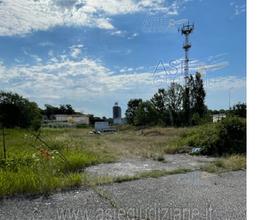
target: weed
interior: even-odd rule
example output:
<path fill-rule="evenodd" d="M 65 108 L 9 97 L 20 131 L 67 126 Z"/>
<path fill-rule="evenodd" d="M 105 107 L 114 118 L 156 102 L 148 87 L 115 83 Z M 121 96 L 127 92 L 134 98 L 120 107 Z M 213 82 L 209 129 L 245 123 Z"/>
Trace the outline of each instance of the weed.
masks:
<path fill-rule="evenodd" d="M 233 155 L 228 157 L 220 159 L 219 159 L 208 164 L 202 167 L 201 166 L 201 170 L 206 171 L 212 173 L 219 173 L 229 171 L 235 171 L 239 170 L 246 169 L 246 157 L 242 155 Z"/>

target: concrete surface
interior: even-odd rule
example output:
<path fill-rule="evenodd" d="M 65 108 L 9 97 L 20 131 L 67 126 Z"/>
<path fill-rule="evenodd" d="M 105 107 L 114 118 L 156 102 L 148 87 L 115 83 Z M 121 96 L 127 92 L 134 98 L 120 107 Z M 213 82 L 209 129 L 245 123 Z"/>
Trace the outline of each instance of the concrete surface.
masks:
<path fill-rule="evenodd" d="M 193 170 L 199 169 L 203 165 L 211 161 L 215 160 L 215 158 L 203 156 L 192 156 L 188 154 L 177 154 L 173 155 L 164 155 L 165 161 L 163 162 L 156 161 L 149 159 L 140 159 L 142 160 L 134 159 L 124 160 L 116 163 L 106 164 L 102 164 L 94 166 L 89 167 L 85 169 L 86 173 L 96 176 L 114 176 L 112 177 L 121 176 L 133 176 L 141 172 L 149 171 L 154 170 L 172 170 L 178 168 L 185 168 Z"/>
<path fill-rule="evenodd" d="M 149 219 L 153 220 L 170 219 L 202 219 L 206 220 L 215 219 L 238 219 L 236 220 L 246 219 L 246 171 L 241 171 L 225 173 L 220 176 L 199 171 L 189 173 L 167 176 L 156 179 L 146 179 L 103 186 L 101 186 L 96 189 L 82 189 L 53 194 L 47 198 L 43 197 L 30 199 L 24 198 L 11 198 L 0 201 L 0 220 L 19 219 L 104 219 Z"/>

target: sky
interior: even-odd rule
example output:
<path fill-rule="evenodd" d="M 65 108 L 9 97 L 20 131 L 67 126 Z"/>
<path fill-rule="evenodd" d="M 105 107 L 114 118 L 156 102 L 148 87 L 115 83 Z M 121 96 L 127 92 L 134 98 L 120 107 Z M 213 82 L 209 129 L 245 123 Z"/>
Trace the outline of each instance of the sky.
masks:
<path fill-rule="evenodd" d="M 246 101 L 246 0 L 240 0 L 101 0 L 0 0 L 0 90 L 16 92 L 37 103 L 43 109 L 45 104 L 57 105 L 64 104 L 70 104 L 78 111 L 108 117 L 112 117 L 112 107 L 116 101 L 122 107 L 122 111 L 126 110 L 128 100 L 135 98 L 150 99 L 159 88 L 167 88 L 171 82 L 183 83 L 183 61 L 184 53 L 182 47 L 184 40 L 178 29 L 187 22 L 194 23 L 195 28 L 190 37 L 192 47 L 189 53 L 190 59 L 190 73 L 201 72 L 207 93 L 206 98 L 206 103 L 209 109 L 227 109 L 230 105 Z"/>

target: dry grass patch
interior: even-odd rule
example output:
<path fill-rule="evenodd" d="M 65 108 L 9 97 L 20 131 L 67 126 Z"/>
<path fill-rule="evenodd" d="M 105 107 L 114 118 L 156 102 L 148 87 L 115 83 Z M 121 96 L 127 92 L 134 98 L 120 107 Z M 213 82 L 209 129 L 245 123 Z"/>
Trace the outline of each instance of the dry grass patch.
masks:
<path fill-rule="evenodd" d="M 245 170 L 246 168 L 246 156 L 242 155 L 233 155 L 225 158 L 219 159 L 204 166 L 201 169 L 204 171 L 212 173 L 220 173 L 230 171 Z"/>

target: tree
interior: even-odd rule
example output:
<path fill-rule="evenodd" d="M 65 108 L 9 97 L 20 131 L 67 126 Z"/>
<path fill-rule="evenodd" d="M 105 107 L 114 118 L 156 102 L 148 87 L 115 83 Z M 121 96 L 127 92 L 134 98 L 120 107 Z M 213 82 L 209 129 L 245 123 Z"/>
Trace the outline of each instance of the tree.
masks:
<path fill-rule="evenodd" d="M 46 118 L 50 118 L 53 114 L 57 114 L 56 113 L 58 109 L 58 108 L 48 104 L 45 104 L 45 111 L 44 109 L 42 113 L 48 117 Z"/>
<path fill-rule="evenodd" d="M 176 83 L 171 83 L 171 84 L 167 91 L 166 103 L 169 114 L 170 120 L 172 126 L 176 125 L 180 125 L 181 121 L 181 117 L 180 115 L 181 111 L 182 97 L 182 91 L 183 89 L 181 85 Z"/>
<path fill-rule="evenodd" d="M 151 118 L 153 124 L 157 123 L 156 115 L 158 119 L 158 123 L 162 124 L 175 126 L 186 125 L 193 125 L 203 123 L 209 121 L 209 113 L 207 116 L 207 108 L 205 104 L 205 98 L 206 94 L 204 88 L 202 79 L 201 74 L 197 72 L 195 76 L 190 75 L 187 79 L 187 84 L 183 87 L 177 83 L 171 83 L 168 89 L 159 89 L 150 100 L 150 103 L 144 102 L 142 106 L 139 106 L 143 103 L 141 99 L 134 99 L 129 101 L 128 106 L 126 113 L 128 123 L 132 124 L 141 124 L 142 121 L 141 118 L 149 123 L 149 121 L 147 117 Z M 154 117 L 146 112 L 151 112 L 156 117 Z M 147 106 L 148 111 L 144 111 Z M 153 106 L 155 112 L 151 110 Z M 134 119 L 136 118 L 136 123 L 135 123 Z M 141 114 L 138 117 L 137 114 Z"/>
<path fill-rule="evenodd" d="M 239 117 L 246 118 L 246 104 L 244 103 L 239 103 L 235 105 L 234 105 L 232 109 L 229 111 L 231 115 L 237 116 Z"/>
<path fill-rule="evenodd" d="M 163 113 L 166 111 L 166 93 L 165 89 L 158 89 L 158 92 L 152 97 L 150 101 L 151 101 L 155 108 L 158 112 Z"/>
<path fill-rule="evenodd" d="M 164 89 L 159 89 L 157 93 L 155 93 L 151 100 L 150 100 L 154 107 L 158 115 L 159 119 L 159 123 L 161 124 L 165 124 L 165 125 L 170 123 L 169 113 L 167 107 L 167 91 Z"/>
<path fill-rule="evenodd" d="M 196 100 L 196 94 L 195 83 L 194 78 L 191 74 L 188 78 L 187 87 L 188 85 L 189 91 L 189 99 L 190 109 L 191 111 L 195 108 L 194 107 Z"/>
<path fill-rule="evenodd" d="M 65 104 L 67 105 L 60 105 L 59 114 L 64 114 L 71 115 L 77 113 L 75 111 L 70 104 Z"/>
<path fill-rule="evenodd" d="M 159 120 L 158 113 L 155 108 L 153 104 L 149 101 L 144 101 L 146 102 L 141 102 L 136 110 L 135 109 L 134 125 L 138 126 L 147 125 L 154 125 L 158 124 Z"/>
<path fill-rule="evenodd" d="M 205 99 L 206 93 L 204 89 L 203 82 L 202 77 L 201 79 L 201 75 L 198 71 L 195 76 L 194 84 L 193 89 L 192 96 L 193 96 L 192 100 L 194 101 L 193 110 L 194 113 L 198 113 L 200 117 L 204 117 L 203 116 L 206 112 Z"/>
<path fill-rule="evenodd" d="M 39 109 L 37 104 L 34 102 L 30 102 L 30 101 L 15 93 L 1 91 L 0 94 L 0 122 L 3 127 L 11 128 L 16 127 L 27 128 L 31 128 L 37 130 L 41 125 L 41 113 Z"/>
<path fill-rule="evenodd" d="M 190 124 L 191 116 L 191 112 L 190 95 L 190 88 L 187 86 L 185 86 L 183 90 L 182 98 L 183 100 L 183 109 L 182 113 L 183 117 L 183 121 L 185 125 L 189 125 Z"/>
<path fill-rule="evenodd" d="M 76 113 L 75 111 L 70 104 L 62 105 L 59 106 L 61 107 L 57 107 L 47 104 L 45 104 L 45 109 L 42 113 L 48 117 L 46 118 L 51 118 L 53 115 L 58 114 L 64 114 L 71 115 Z"/>
<path fill-rule="evenodd" d="M 128 107 L 125 114 L 126 114 L 127 122 L 130 124 L 134 124 L 135 113 L 137 109 L 142 102 L 142 99 L 131 99 L 128 103 Z"/>

